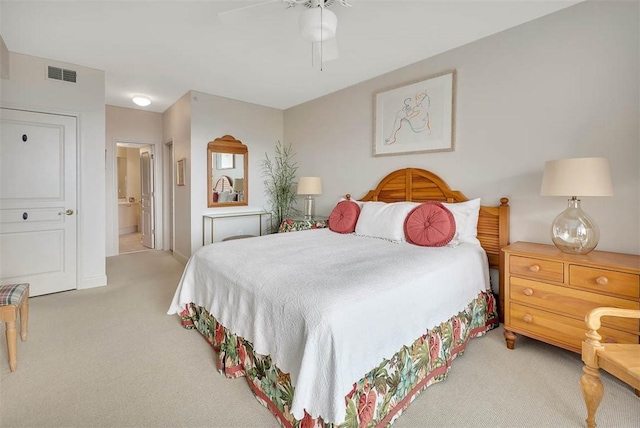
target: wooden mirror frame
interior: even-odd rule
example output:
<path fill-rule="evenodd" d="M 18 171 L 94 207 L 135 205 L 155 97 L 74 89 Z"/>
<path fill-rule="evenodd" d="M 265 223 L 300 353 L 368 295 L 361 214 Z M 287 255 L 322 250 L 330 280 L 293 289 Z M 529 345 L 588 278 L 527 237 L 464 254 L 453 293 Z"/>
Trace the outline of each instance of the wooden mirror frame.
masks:
<path fill-rule="evenodd" d="M 207 173 L 208 177 L 207 194 L 208 207 L 243 206 L 248 205 L 248 147 L 230 135 L 226 135 L 209 142 L 207 148 Z M 214 202 L 214 186 L 212 173 L 213 169 L 212 160 L 215 153 L 225 153 L 237 155 L 243 155 L 244 163 L 243 167 L 244 177 L 244 190 L 243 188 L 244 197 L 242 201 Z"/>

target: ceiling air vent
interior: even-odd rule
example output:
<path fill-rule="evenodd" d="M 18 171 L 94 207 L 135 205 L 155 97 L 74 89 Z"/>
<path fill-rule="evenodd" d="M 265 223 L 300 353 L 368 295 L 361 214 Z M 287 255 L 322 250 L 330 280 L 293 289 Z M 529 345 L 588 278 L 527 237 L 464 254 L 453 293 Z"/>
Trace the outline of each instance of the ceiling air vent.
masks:
<path fill-rule="evenodd" d="M 77 83 L 77 72 L 73 70 L 65 69 L 57 67 L 48 66 L 48 70 L 47 77 L 50 79 L 58 80 L 73 83 Z"/>

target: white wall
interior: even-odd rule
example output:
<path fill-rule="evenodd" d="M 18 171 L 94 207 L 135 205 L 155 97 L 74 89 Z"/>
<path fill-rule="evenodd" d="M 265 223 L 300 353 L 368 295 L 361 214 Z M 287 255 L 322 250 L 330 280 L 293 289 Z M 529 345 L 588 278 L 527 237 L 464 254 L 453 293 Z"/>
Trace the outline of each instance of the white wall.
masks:
<path fill-rule="evenodd" d="M 173 232 L 174 236 L 173 253 L 175 258 L 185 263 L 191 255 L 191 230 L 191 196 L 190 192 L 191 182 L 190 172 L 191 168 L 191 107 L 190 92 L 188 92 L 163 113 L 163 139 L 165 143 L 172 142 L 175 160 L 186 159 L 185 186 L 175 186 L 175 176 L 172 177 L 171 184 L 174 190 L 174 228 Z M 165 213 L 172 208 L 165 204 Z M 169 184 L 168 180 L 164 183 Z"/>
<path fill-rule="evenodd" d="M 104 147 L 105 127 L 105 77 L 103 71 L 66 63 L 10 52 L 10 79 L 1 81 L 1 106 L 44 112 L 74 115 L 78 117 L 78 184 L 78 289 L 106 285 L 105 250 L 105 159 Z M 77 70 L 78 83 L 74 84 L 46 79 L 46 65 Z"/>
<path fill-rule="evenodd" d="M 163 114 L 164 142 L 172 141 L 175 160 L 186 159 L 186 169 L 185 186 L 175 186 L 174 214 L 175 218 L 174 245 L 174 257 L 185 262 L 193 252 L 202 246 L 203 214 L 224 211 L 243 211 L 264 207 L 266 203 L 260 164 L 266 152 L 272 157 L 277 140 L 282 140 L 283 114 L 280 110 L 207 94 L 192 91 L 182 97 Z M 247 145 L 249 152 L 248 193 L 249 205 L 240 207 L 207 208 L 207 146 L 208 142 L 227 134 L 232 135 Z M 215 242 L 229 235 L 242 234 L 258 234 L 259 224 L 255 218 L 217 220 L 215 227 Z"/>
<path fill-rule="evenodd" d="M 163 154 L 163 115 L 159 113 L 113 106 L 106 106 L 106 137 L 105 141 L 106 161 L 106 255 L 113 256 L 118 254 L 118 213 L 117 208 L 116 143 L 121 142 L 132 142 L 152 145 L 154 149 L 154 170 L 156 177 L 156 249 L 166 249 L 162 226 L 165 221 L 162 208 L 164 195 L 163 170 L 162 158 Z M 133 181 L 138 180 L 137 188 L 139 193 L 139 174 L 134 173 L 131 177 Z M 139 163 L 132 167 L 139 170 Z"/>
<path fill-rule="evenodd" d="M 190 166 L 191 182 L 191 251 L 193 252 L 202 246 L 202 215 L 222 210 L 227 211 L 265 208 L 266 201 L 260 164 L 266 153 L 273 157 L 276 142 L 283 139 L 283 112 L 277 109 L 197 92 L 191 92 L 191 147 L 192 153 Z M 232 135 L 248 147 L 248 207 L 207 208 L 207 146 L 208 142 L 227 134 Z M 218 221 L 216 228 L 216 240 L 229 235 L 258 233 L 259 223 L 254 217 L 235 221 Z"/>
<path fill-rule="evenodd" d="M 0 78 L 5 79 L 10 79 L 10 54 L 6 45 L 2 37 L 0 35 Z"/>
<path fill-rule="evenodd" d="M 299 159 L 299 176 L 322 176 L 324 194 L 316 198 L 318 214 L 328 214 L 340 196 L 346 193 L 361 197 L 389 172 L 404 167 L 419 167 L 432 171 L 470 198 L 481 197 L 484 204 L 498 204 L 501 196 L 509 197 L 511 206 L 511 242 L 521 240 L 550 243 L 550 223 L 566 206 L 566 198 L 539 196 L 544 161 L 558 158 L 600 156 L 608 158 L 611 163 L 615 197 L 609 198 L 584 197 L 582 206 L 599 224 L 601 231 L 600 249 L 640 254 L 640 224 L 639 45 L 639 2 L 585 2 L 302 105 L 286 110 L 284 114 L 284 140 L 293 143 Z M 418 80 L 451 69 L 457 69 L 455 152 L 378 157 L 372 157 L 374 93 Z"/>

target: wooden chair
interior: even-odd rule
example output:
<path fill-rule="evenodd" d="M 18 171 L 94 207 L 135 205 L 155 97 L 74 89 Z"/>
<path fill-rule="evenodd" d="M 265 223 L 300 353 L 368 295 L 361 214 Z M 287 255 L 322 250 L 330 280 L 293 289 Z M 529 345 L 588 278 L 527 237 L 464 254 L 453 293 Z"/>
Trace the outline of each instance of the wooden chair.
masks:
<path fill-rule="evenodd" d="M 630 309 L 623 309 L 608 307 L 600 307 L 592 310 L 585 318 L 588 331 L 582 343 L 582 360 L 585 364 L 580 382 L 583 395 L 588 413 L 586 421 L 588 428 L 596 428 L 595 414 L 603 396 L 604 388 L 600 378 L 599 367 L 635 388 L 636 395 L 640 396 L 640 344 L 628 344 L 600 343 L 601 337 L 597 331 L 601 325 L 601 316 L 608 316 L 640 319 L 640 310 Z"/>
<path fill-rule="evenodd" d="M 23 283 L 21 284 L 9 284 L 0 286 L 0 319 L 6 323 L 6 340 L 7 344 L 9 365 L 12 372 L 17 369 L 17 339 L 16 328 L 15 324 L 19 311 L 21 328 L 21 340 L 25 342 L 27 338 L 28 322 L 28 313 L 29 283 Z"/>

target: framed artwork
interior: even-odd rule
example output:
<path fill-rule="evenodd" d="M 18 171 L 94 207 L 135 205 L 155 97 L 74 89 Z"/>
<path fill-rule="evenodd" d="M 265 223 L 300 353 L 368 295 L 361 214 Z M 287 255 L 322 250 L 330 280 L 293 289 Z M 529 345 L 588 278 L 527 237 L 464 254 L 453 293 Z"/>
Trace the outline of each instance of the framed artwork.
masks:
<path fill-rule="evenodd" d="M 179 186 L 184 186 L 185 184 L 185 167 L 186 159 L 184 158 L 177 161 L 176 178 L 176 185 Z"/>
<path fill-rule="evenodd" d="M 216 153 L 216 169 L 219 170 L 231 169 L 235 168 L 235 161 L 234 154 L 224 153 Z"/>
<path fill-rule="evenodd" d="M 414 83 L 379 92 L 374 95 L 374 132 L 373 155 L 378 156 L 450 151 L 454 151 L 454 144 L 455 70 L 427 77 L 426 79 Z"/>

